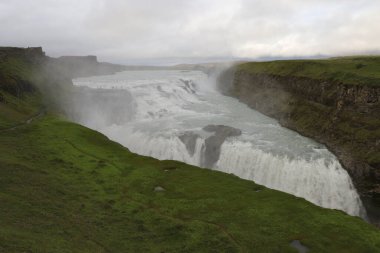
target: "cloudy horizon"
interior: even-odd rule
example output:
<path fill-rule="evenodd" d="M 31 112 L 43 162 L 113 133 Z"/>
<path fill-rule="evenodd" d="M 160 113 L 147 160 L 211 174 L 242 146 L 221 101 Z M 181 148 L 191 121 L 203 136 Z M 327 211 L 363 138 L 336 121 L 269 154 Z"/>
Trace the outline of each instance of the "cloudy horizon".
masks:
<path fill-rule="evenodd" d="M 217 59 L 240 58 L 250 59 L 265 58 L 286 58 L 318 56 L 333 56 L 363 54 L 378 54 L 380 50 L 380 2 L 367 0 L 334 0 L 330 1 L 274 0 L 261 1 L 255 0 L 196 0 L 192 1 L 160 0 L 142 0 L 138 1 L 126 0 L 85 0 L 81 1 L 67 0 L 14 0 L 10 1 L 2 0 L 0 4 L 0 27 L 2 35 L 0 41 L 0 46 L 42 46 L 49 56 L 74 55 L 97 55 L 100 60 L 121 63 L 137 61 L 143 62 L 153 59 L 198 59 L 202 58 Z"/>

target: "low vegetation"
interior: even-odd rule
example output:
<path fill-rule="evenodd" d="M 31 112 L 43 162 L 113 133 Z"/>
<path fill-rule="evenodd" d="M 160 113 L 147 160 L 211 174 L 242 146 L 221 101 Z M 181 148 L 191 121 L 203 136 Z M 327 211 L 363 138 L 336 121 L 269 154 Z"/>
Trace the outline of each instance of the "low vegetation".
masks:
<path fill-rule="evenodd" d="M 380 86 L 380 56 L 358 56 L 356 57 L 345 57 L 325 59 L 315 60 L 288 60 L 264 62 L 253 62 L 242 64 L 238 67 L 252 73 L 262 73 L 286 76 L 292 76 L 305 77 L 315 79 L 321 79 L 334 81 L 349 84 L 361 85 Z"/>

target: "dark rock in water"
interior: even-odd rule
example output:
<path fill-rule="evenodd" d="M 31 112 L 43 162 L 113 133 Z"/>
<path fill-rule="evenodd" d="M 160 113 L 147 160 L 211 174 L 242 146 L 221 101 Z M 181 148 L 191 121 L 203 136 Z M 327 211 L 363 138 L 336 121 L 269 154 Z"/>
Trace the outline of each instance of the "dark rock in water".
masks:
<path fill-rule="evenodd" d="M 203 153 L 202 159 L 202 166 L 210 168 L 218 161 L 220 154 L 220 148 L 227 137 L 237 136 L 241 135 L 241 130 L 232 127 L 221 125 L 209 125 L 205 127 L 204 126 L 203 130 L 209 132 L 213 132 L 215 134 L 209 137 L 205 140 L 205 149 Z"/>
<path fill-rule="evenodd" d="M 241 136 L 241 130 L 229 126 L 219 125 L 208 125 L 203 128 L 204 131 L 214 133 L 212 136 L 208 137 L 205 141 L 205 145 L 202 149 L 201 166 L 209 168 L 212 168 L 214 164 L 218 161 L 220 154 L 220 148 L 226 138 L 234 136 Z M 201 138 L 198 134 L 191 132 L 186 132 L 179 136 L 179 139 L 184 143 L 189 154 L 192 156 L 194 156 L 197 138 Z"/>
<path fill-rule="evenodd" d="M 188 80 L 178 79 L 185 84 L 185 85 L 184 89 L 189 93 L 190 93 L 194 94 L 195 92 L 195 85 L 192 80 Z"/>
<path fill-rule="evenodd" d="M 192 156 L 194 155 L 195 151 L 196 141 L 198 137 L 199 139 L 199 135 L 192 132 L 186 132 L 178 137 L 184 143 L 189 154 Z"/>
<path fill-rule="evenodd" d="M 309 250 L 306 246 L 302 245 L 300 241 L 298 240 L 293 240 L 290 244 L 293 248 L 297 249 L 299 253 L 305 253 L 309 251 Z"/>

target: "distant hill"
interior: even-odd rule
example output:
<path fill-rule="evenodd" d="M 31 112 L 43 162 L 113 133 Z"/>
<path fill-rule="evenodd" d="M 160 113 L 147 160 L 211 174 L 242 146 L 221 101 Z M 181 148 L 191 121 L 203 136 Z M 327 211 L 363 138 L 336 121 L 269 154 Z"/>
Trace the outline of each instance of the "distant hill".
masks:
<path fill-rule="evenodd" d="M 96 56 L 63 56 L 58 58 L 50 58 L 50 61 L 58 67 L 62 71 L 68 74 L 73 78 L 89 76 L 98 75 L 102 75 L 111 74 L 125 70 L 125 66 L 121 65 L 101 62 L 98 61 Z"/>

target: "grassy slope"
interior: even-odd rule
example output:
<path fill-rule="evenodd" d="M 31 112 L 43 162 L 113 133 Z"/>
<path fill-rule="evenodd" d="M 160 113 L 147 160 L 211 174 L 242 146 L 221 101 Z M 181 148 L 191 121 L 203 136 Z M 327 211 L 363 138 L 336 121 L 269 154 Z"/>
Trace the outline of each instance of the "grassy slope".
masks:
<path fill-rule="evenodd" d="M 269 252 L 292 252 L 288 242 L 298 238 L 314 252 L 380 252 L 380 231 L 359 219 L 346 215 L 339 211 L 323 209 L 293 196 L 259 186 L 252 182 L 239 179 L 231 175 L 195 167 L 172 161 L 160 161 L 150 158 L 136 155 L 96 132 L 53 116 L 47 116 L 15 130 L 10 130 L 0 134 L 0 249 L 6 252 L 135 252 L 236 252 L 240 251 Z M 167 191 L 155 192 L 155 186 L 162 186 Z"/>
<path fill-rule="evenodd" d="M 11 94 L 7 90 L 11 89 L 18 86 L 20 81 L 29 83 L 31 84 L 40 81 L 38 73 L 33 65 L 20 58 L 10 58 L 6 60 L 0 60 L 0 99 L 1 97 L 0 106 L 0 130 L 6 128 L 10 127 L 18 123 L 21 123 L 28 119 L 37 113 L 41 105 L 41 97 L 36 93 L 31 94 L 28 92 L 20 95 L 23 97 L 17 97 Z M 15 88 L 12 90 L 16 90 L 19 88 Z"/>
<path fill-rule="evenodd" d="M 314 79 L 328 79 L 344 83 L 359 85 L 364 84 L 372 86 L 380 86 L 380 56 L 375 56 L 371 57 L 367 56 L 359 57 L 349 57 L 335 58 L 316 60 L 289 60 L 265 62 L 253 62 L 240 65 L 239 68 L 246 70 L 253 73 L 263 73 L 287 76 L 291 75 L 292 76 L 306 77 Z"/>
<path fill-rule="evenodd" d="M 296 238 L 310 248 L 312 252 L 380 252 L 380 232 L 372 226 L 357 218 L 346 215 L 339 211 L 323 209 L 293 196 L 259 186 L 252 182 L 239 179 L 231 175 L 195 167 L 172 161 L 160 161 L 150 158 L 136 155 L 98 133 L 50 114 L 14 129 L 0 131 L 0 252 L 194 252 L 296 252 L 288 244 Z M 17 98 L 3 92 L 8 98 L 1 106 L 9 110 L 9 115 L 0 114 L 7 120 L 7 125 L 14 125 L 39 110 L 39 97 L 36 93 L 27 95 L 34 102 L 29 103 L 26 96 Z M 154 192 L 156 186 L 165 187 L 165 192 Z M 19 110 L 14 107 L 26 107 L 28 111 Z M 18 113 L 21 118 L 13 116 Z"/>

